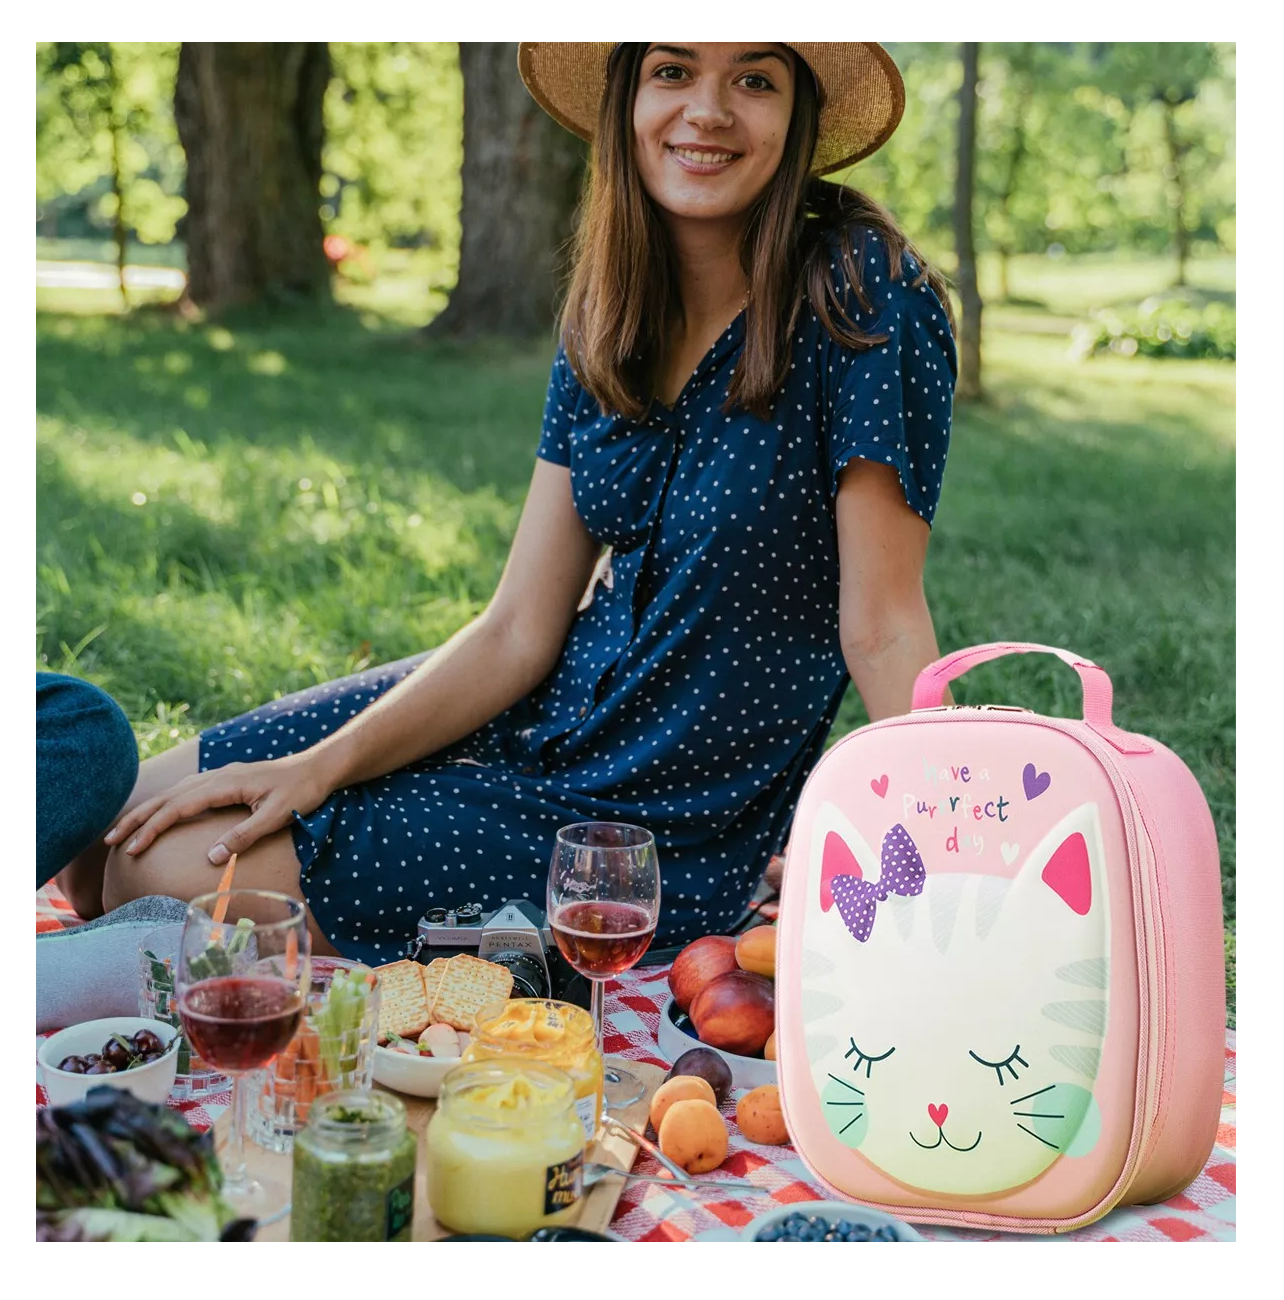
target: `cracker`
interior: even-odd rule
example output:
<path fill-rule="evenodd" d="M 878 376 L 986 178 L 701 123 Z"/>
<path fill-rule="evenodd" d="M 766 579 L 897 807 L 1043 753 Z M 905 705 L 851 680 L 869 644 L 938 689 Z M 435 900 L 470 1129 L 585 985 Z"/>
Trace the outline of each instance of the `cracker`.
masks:
<path fill-rule="evenodd" d="M 378 1041 L 385 1044 L 391 1035 L 413 1039 L 426 1028 L 431 1021 L 430 1006 L 424 983 L 424 967 L 415 961 L 403 960 L 376 968 L 381 982 Z"/>
<path fill-rule="evenodd" d="M 461 1031 L 471 1032 L 476 1012 L 492 1002 L 509 998 L 513 987 L 513 975 L 507 968 L 467 954 L 458 954 L 447 961 L 430 1010 L 433 1021 L 446 1023 Z"/>
<path fill-rule="evenodd" d="M 442 975 L 450 959 L 446 957 L 439 957 L 429 962 L 423 969 L 423 977 L 426 995 L 431 1010 Z"/>

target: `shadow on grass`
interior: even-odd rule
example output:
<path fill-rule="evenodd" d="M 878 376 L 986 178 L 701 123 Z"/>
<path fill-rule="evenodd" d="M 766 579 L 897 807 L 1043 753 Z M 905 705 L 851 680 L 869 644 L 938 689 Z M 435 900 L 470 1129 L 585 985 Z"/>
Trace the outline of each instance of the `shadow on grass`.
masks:
<path fill-rule="evenodd" d="M 339 459 L 365 461 L 374 456 L 387 465 L 435 475 L 465 491 L 487 483 L 505 494 L 521 493 L 529 479 L 554 343 L 517 346 L 500 343 L 468 348 L 446 343 L 423 343 L 417 331 L 387 332 L 365 329 L 355 312 L 334 306 L 323 311 L 231 315 L 213 324 L 195 324 L 166 313 L 140 312 L 123 320 L 38 314 L 37 411 L 97 432 L 113 430 L 138 440 L 173 446 L 175 429 L 212 448 L 244 445 L 294 449 L 305 439 Z M 527 456 L 514 457 L 509 429 L 525 428 Z"/>

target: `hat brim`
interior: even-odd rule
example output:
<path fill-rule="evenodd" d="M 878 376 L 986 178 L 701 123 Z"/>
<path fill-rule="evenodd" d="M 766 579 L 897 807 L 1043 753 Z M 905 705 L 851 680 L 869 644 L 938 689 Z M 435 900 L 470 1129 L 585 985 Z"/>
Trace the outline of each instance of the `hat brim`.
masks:
<path fill-rule="evenodd" d="M 848 167 L 878 150 L 896 130 L 905 109 L 904 83 L 894 61 L 880 44 L 873 42 L 791 42 L 787 45 L 806 63 L 815 77 L 820 97 L 819 133 L 810 171 L 821 176 Z M 520 42 L 518 56 L 520 74 L 534 99 L 554 120 L 584 140 L 592 141 L 605 88 L 608 60 L 617 43 L 613 42 Z"/>

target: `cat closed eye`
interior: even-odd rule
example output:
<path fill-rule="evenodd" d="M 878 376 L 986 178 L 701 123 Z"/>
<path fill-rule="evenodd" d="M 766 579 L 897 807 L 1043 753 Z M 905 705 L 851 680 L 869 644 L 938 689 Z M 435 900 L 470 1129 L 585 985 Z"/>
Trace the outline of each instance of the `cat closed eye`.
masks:
<path fill-rule="evenodd" d="M 1005 1058 L 999 1061 L 992 1061 L 984 1058 L 973 1051 L 969 1050 L 969 1056 L 979 1064 L 989 1069 L 993 1069 L 996 1073 L 1000 1087 L 1005 1085 L 1005 1076 L 1014 1080 L 1019 1078 L 1017 1066 L 1028 1069 L 1028 1063 L 1020 1055 L 1020 1047 L 1018 1043 Z"/>
<path fill-rule="evenodd" d="M 862 1051 L 855 1042 L 854 1038 L 849 1038 L 850 1048 L 844 1055 L 844 1059 L 853 1060 L 852 1071 L 858 1074 L 863 1064 L 866 1079 L 871 1078 L 872 1064 L 885 1060 L 894 1053 L 896 1047 L 891 1047 L 880 1054 L 873 1054 Z"/>

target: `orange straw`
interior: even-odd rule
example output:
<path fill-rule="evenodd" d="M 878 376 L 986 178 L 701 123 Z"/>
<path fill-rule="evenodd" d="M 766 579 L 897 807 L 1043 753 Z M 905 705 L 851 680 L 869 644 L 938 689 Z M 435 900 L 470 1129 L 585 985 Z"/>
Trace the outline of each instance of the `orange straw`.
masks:
<path fill-rule="evenodd" d="M 217 899 L 212 921 L 217 925 L 223 923 L 230 901 L 228 896 L 234 877 L 237 859 L 237 854 L 232 853 L 219 881 L 217 893 L 221 896 Z"/>

